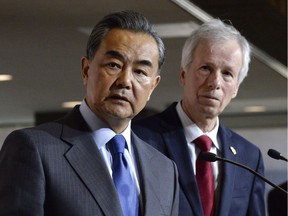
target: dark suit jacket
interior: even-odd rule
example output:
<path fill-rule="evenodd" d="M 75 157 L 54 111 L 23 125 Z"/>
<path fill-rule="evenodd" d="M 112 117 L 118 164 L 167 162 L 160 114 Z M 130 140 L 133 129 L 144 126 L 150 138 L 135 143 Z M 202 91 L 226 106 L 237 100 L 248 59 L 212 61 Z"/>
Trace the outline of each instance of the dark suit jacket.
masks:
<path fill-rule="evenodd" d="M 179 174 L 180 194 L 179 215 L 184 216 L 198 215 L 202 216 L 203 214 L 196 181 L 193 170 L 184 133 L 181 122 L 176 111 L 176 102 L 164 111 L 151 117 L 138 120 L 132 123 L 133 130 L 137 135 L 176 162 Z M 264 196 L 264 182 L 247 171 L 232 164 L 222 163 L 221 167 L 222 175 L 221 187 L 219 204 L 215 207 L 216 211 L 216 215 L 223 216 L 243 216 L 250 215 L 252 216 L 265 215 Z M 260 150 L 254 145 L 232 131 L 220 124 L 218 135 L 222 146 L 222 157 L 241 163 L 255 170 L 263 175 L 264 171 L 263 161 Z M 235 156 L 228 147 L 233 146 L 237 152 Z"/>
<path fill-rule="evenodd" d="M 98 216 L 102 215 L 113 216 L 121 215 L 121 208 L 117 193 L 110 175 L 100 153 L 93 140 L 87 125 L 81 115 L 77 106 L 65 119 L 57 122 L 44 124 L 33 128 L 12 132 L 5 141 L 0 153 L 0 216 L 39 216 L 43 215 L 48 216 Z M 135 151 L 136 162 L 140 180 L 143 207 L 141 215 L 153 216 L 166 215 L 178 215 L 179 192 L 177 168 L 175 164 L 170 160 L 132 133 L 132 144 Z"/>

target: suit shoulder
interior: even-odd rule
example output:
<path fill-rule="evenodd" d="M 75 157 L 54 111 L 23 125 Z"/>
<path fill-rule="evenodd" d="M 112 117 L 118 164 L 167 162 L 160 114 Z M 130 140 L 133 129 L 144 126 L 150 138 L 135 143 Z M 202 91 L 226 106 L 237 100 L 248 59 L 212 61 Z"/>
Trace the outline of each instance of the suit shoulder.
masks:
<path fill-rule="evenodd" d="M 49 122 L 47 123 L 43 123 L 43 124 L 28 128 L 25 128 L 14 131 L 14 133 L 18 135 L 18 134 L 22 134 L 31 135 L 37 136 L 37 134 L 46 135 L 58 134 L 61 130 L 63 125 L 57 122 Z M 12 133 L 13 135 L 13 132 Z"/>
<path fill-rule="evenodd" d="M 60 137 L 61 129 L 62 128 L 61 124 L 52 122 L 54 123 L 45 123 L 45 124 L 33 127 L 18 129 L 11 132 L 5 139 L 3 145 L 3 147 L 9 144 L 9 146 L 13 145 L 26 146 L 35 143 L 42 143 L 53 137 L 56 138 Z"/>
<path fill-rule="evenodd" d="M 140 118 L 138 119 L 132 120 L 132 127 L 146 127 L 150 126 L 155 127 L 155 125 L 159 124 L 159 123 L 161 120 L 161 116 L 158 112 L 158 114 L 152 115 L 144 118 Z"/>
<path fill-rule="evenodd" d="M 133 120 L 131 125 L 133 129 L 136 132 L 140 134 L 144 134 L 143 130 L 146 133 L 163 133 L 163 131 L 167 130 L 176 129 L 180 127 L 181 123 L 175 108 L 172 105 L 165 110 L 161 112 L 148 117 L 143 118 L 135 120 Z"/>
<path fill-rule="evenodd" d="M 233 140 L 237 140 L 239 142 L 244 143 L 250 145 L 250 144 L 254 145 L 254 144 L 244 137 L 237 132 L 231 129 L 226 127 L 222 124 L 220 123 L 218 132 L 220 136 L 221 138 L 222 136 L 222 138 L 226 136 L 226 137 L 230 137 Z"/>
<path fill-rule="evenodd" d="M 231 142 L 236 144 L 240 147 L 239 148 L 243 149 L 244 153 L 247 155 L 251 154 L 255 154 L 257 151 L 261 156 L 261 152 L 259 147 L 255 144 L 250 141 L 249 140 L 238 133 L 228 128 L 226 128 L 222 126 L 220 126 L 220 131 L 219 129 L 220 137 L 224 137 L 225 135 L 230 136 L 230 138 Z"/>

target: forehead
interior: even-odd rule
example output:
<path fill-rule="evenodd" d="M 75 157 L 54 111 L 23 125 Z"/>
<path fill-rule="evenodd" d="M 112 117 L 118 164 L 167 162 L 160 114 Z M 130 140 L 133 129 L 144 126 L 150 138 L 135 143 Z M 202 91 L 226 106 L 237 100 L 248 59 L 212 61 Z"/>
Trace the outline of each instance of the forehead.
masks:
<path fill-rule="evenodd" d="M 195 53 L 202 53 L 200 52 L 207 54 L 223 53 L 225 53 L 229 54 L 229 52 L 234 51 L 240 52 L 242 55 L 242 50 L 237 40 L 232 40 L 218 41 L 200 40 L 198 44 L 195 49 Z"/>
<path fill-rule="evenodd" d="M 204 40 L 199 42 L 199 43 L 196 47 L 194 54 L 194 60 L 201 59 L 207 61 L 211 60 L 212 62 L 213 60 L 217 61 L 229 63 L 234 63 L 239 62 L 241 65 L 242 61 L 242 50 L 237 40 L 229 40 L 217 42 L 216 42 Z"/>
<path fill-rule="evenodd" d="M 102 40 L 100 46 L 100 50 L 104 51 L 111 50 L 119 52 L 130 58 L 147 58 L 158 62 L 159 58 L 159 52 L 157 44 L 154 38 L 150 35 L 145 33 L 139 32 L 135 32 L 127 30 L 119 29 L 111 29 Z"/>

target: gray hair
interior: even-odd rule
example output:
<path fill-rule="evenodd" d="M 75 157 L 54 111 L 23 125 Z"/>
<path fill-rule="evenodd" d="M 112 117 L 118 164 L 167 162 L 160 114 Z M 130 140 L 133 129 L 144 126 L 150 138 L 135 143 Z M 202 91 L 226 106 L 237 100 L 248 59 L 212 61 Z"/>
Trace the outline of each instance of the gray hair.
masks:
<path fill-rule="evenodd" d="M 194 53 L 197 46 L 202 40 L 207 40 L 212 42 L 217 43 L 229 40 L 236 40 L 239 44 L 241 48 L 243 57 L 242 62 L 242 67 L 239 74 L 238 81 L 239 86 L 248 74 L 250 59 L 250 48 L 249 44 L 245 38 L 238 30 L 231 25 L 226 24 L 222 21 L 218 19 L 213 19 L 203 24 L 196 30 L 192 33 L 186 41 L 182 50 L 182 54 L 181 65 L 182 68 L 187 71 L 194 57 Z"/>
<path fill-rule="evenodd" d="M 153 28 L 152 24 L 141 14 L 136 12 L 127 10 L 128 11 L 124 11 L 112 13 L 105 16 L 96 24 L 92 31 L 88 40 L 86 51 L 86 57 L 89 59 L 93 59 L 97 50 L 99 47 L 102 40 L 109 31 L 116 28 L 121 29 L 128 30 L 134 32 L 138 32 L 147 34 L 152 36 L 155 40 L 157 44 L 159 53 L 158 68 L 158 73 L 159 75 L 165 60 L 165 49 L 163 41 L 157 33 Z"/>

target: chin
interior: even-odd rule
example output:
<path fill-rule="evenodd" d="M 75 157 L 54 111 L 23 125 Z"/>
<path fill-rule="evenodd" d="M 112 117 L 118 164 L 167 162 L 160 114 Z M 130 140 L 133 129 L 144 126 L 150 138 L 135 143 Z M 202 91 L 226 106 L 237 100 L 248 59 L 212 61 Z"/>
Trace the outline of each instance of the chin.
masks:
<path fill-rule="evenodd" d="M 207 108 L 209 109 L 205 109 L 204 112 L 207 118 L 214 118 L 218 116 L 220 114 L 219 111 L 211 108 Z"/>
<path fill-rule="evenodd" d="M 129 119 L 133 118 L 130 116 L 134 116 L 130 113 L 126 111 L 128 110 L 123 111 L 122 109 L 121 111 L 117 110 L 115 112 L 115 110 L 111 112 L 109 112 L 109 115 L 115 118 L 122 119 Z"/>

